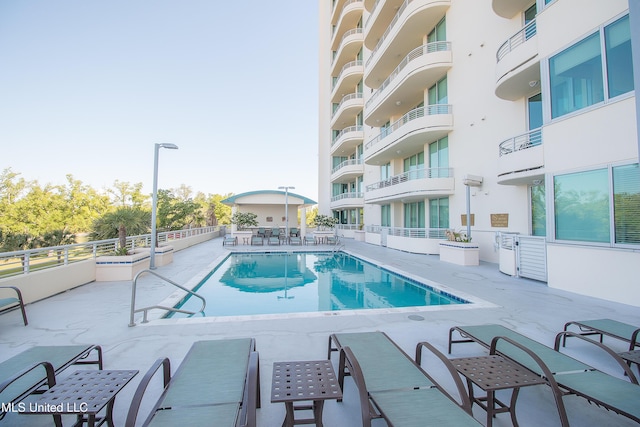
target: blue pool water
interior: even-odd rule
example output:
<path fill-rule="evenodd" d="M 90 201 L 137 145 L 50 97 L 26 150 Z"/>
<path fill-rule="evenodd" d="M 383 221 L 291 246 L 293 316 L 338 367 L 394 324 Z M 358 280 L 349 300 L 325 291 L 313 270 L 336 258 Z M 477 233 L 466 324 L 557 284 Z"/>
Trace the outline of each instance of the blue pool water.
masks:
<path fill-rule="evenodd" d="M 461 304 L 469 302 L 453 295 L 391 272 L 344 253 L 233 253 L 206 277 L 194 290 L 207 300 L 204 316 L 227 316 L 369 309 Z M 181 309 L 196 311 L 200 309 L 201 301 L 196 298 L 187 298 L 178 305 Z M 184 317 L 185 315 L 177 313 L 170 317 Z"/>

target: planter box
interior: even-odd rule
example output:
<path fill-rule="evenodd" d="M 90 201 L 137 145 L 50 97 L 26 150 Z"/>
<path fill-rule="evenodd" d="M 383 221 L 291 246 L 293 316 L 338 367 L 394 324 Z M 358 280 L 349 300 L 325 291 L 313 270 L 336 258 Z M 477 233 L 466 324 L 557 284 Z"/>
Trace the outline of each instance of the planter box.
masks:
<path fill-rule="evenodd" d="M 450 242 L 448 241 L 439 243 L 440 253 L 440 260 L 442 261 L 465 266 L 475 266 L 479 265 L 479 247 L 476 243 L 456 242 Z"/>
<path fill-rule="evenodd" d="M 366 236 L 366 232 L 362 230 L 355 230 L 354 233 L 354 239 L 357 241 L 365 241 Z"/>
<path fill-rule="evenodd" d="M 96 257 L 96 281 L 128 281 L 133 279 L 137 273 L 144 269 L 150 268 L 150 252 L 149 248 L 142 248 L 136 250 L 134 254 L 123 256 L 102 256 Z M 172 262 L 173 258 L 173 247 L 169 245 L 157 247 L 155 253 L 155 261 L 156 267 L 166 265 Z"/>

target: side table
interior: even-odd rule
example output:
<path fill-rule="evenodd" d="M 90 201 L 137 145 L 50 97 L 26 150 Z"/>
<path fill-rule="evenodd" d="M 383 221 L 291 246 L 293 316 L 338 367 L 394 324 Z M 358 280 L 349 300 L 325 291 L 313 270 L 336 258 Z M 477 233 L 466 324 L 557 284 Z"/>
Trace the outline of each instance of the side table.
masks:
<path fill-rule="evenodd" d="M 99 426 L 106 422 L 109 426 L 113 427 L 113 407 L 116 394 L 139 372 L 135 370 L 80 370 L 74 372 L 68 377 L 62 380 L 42 394 L 37 400 L 25 403 L 25 410 L 22 414 L 53 414 L 56 425 L 61 425 L 61 417 L 56 415 L 69 414 L 77 414 L 76 426 L 81 426 L 85 421 L 88 427 Z M 106 411 L 103 417 L 96 416 L 106 405 Z"/>
<path fill-rule="evenodd" d="M 497 355 L 475 357 L 457 358 L 451 360 L 458 372 L 466 378 L 471 402 L 476 403 L 487 412 L 487 427 L 491 427 L 494 415 L 500 413 L 509 412 L 514 427 L 518 426 L 515 413 L 516 400 L 521 387 L 544 384 L 545 380 L 533 372 L 515 363 Z M 495 398 L 495 390 L 513 389 L 509 405 Z M 486 396 L 475 396 L 473 384 L 486 392 Z"/>
<path fill-rule="evenodd" d="M 311 361 L 274 362 L 271 395 L 271 403 L 285 402 L 286 414 L 282 427 L 291 427 L 297 424 L 314 424 L 318 427 L 322 427 L 322 413 L 325 400 L 342 398 L 342 392 L 339 386 L 335 372 L 329 360 Z M 295 410 L 312 410 L 314 418 L 310 419 L 295 419 Z M 302 405 L 294 406 L 294 402 L 313 401 L 313 405 Z"/>

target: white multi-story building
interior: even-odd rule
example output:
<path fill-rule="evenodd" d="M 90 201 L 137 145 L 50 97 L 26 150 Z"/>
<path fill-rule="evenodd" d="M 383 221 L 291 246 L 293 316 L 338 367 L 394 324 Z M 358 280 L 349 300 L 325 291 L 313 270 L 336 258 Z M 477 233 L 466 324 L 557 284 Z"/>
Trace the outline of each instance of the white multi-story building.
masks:
<path fill-rule="evenodd" d="M 446 229 L 471 233 L 472 241 L 480 247 L 480 260 L 496 263 L 503 272 L 538 279 L 554 287 L 640 306 L 640 174 L 638 166 L 638 136 L 628 0 L 320 0 L 319 141 L 319 211 L 339 218 L 339 233 L 375 244 L 417 253 L 437 254 Z"/>

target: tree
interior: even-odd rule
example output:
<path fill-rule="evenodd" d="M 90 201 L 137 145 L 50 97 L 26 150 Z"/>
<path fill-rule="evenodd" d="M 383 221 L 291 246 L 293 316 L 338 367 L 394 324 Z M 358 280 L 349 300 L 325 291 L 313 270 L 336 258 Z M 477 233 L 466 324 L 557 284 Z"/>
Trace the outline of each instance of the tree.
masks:
<path fill-rule="evenodd" d="M 143 194 L 142 191 L 143 184 L 140 182 L 133 184 L 126 181 L 122 181 L 116 180 L 113 185 L 113 189 L 107 189 L 107 191 L 112 197 L 113 203 L 120 207 L 125 207 L 127 206 L 137 208 L 142 208 L 149 197 Z"/>
<path fill-rule="evenodd" d="M 182 200 L 174 196 L 171 190 L 158 190 L 157 216 L 158 226 L 160 229 L 171 230 L 182 229 L 188 226 L 198 226 L 196 225 L 205 221 L 200 212 L 200 206 L 191 199 Z"/>
<path fill-rule="evenodd" d="M 318 229 L 319 230 L 330 229 L 334 228 L 335 224 L 339 221 L 336 218 L 321 214 L 320 215 L 316 215 L 316 216 L 313 223 Z"/>
<path fill-rule="evenodd" d="M 126 239 L 127 235 L 138 235 L 148 233 L 150 229 L 151 217 L 151 212 L 137 208 L 121 207 L 113 211 L 108 213 L 99 218 L 94 221 L 90 237 L 95 240 L 103 240 L 117 237 L 119 240 L 119 245 L 120 251 L 126 251 Z"/>
<path fill-rule="evenodd" d="M 242 212 L 235 212 L 231 218 L 231 223 L 236 225 L 239 230 L 249 227 L 258 225 L 257 219 L 257 215 L 253 213 L 249 212 L 244 213 Z"/>

